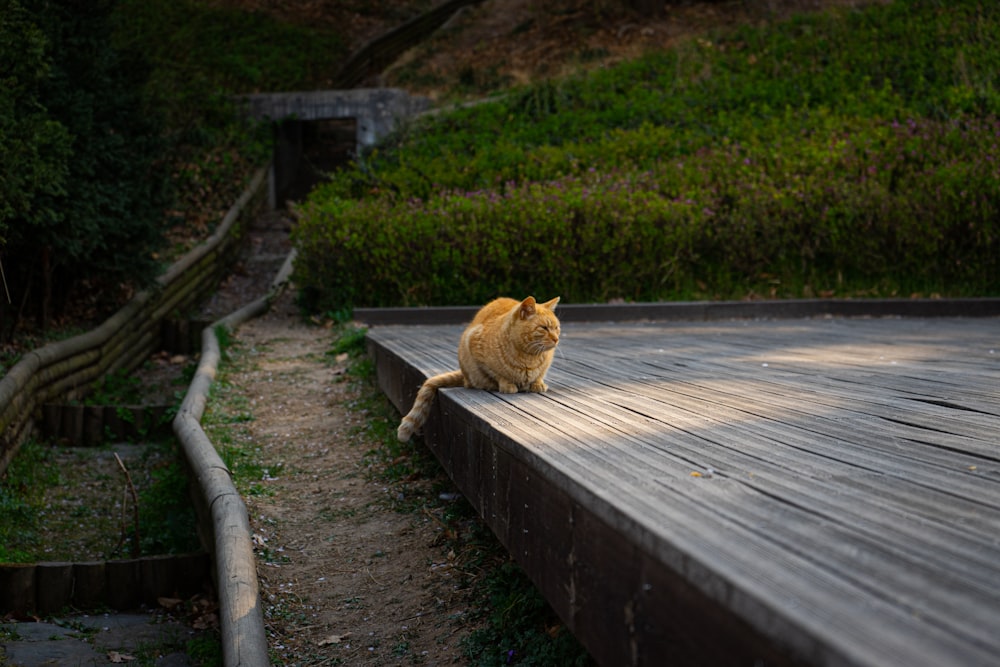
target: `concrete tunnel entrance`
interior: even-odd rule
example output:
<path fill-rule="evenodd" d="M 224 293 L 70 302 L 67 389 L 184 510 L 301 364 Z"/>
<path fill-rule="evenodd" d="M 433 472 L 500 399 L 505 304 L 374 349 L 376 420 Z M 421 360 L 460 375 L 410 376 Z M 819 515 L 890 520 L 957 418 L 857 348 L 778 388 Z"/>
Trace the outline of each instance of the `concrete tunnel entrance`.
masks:
<path fill-rule="evenodd" d="M 398 88 L 359 89 L 256 94 L 244 97 L 248 116 L 274 124 L 274 150 L 270 174 L 270 203 L 272 207 L 284 206 L 286 202 L 301 199 L 322 179 L 323 175 L 364 148 L 375 145 L 377 141 L 391 132 L 404 120 L 428 109 L 431 103 L 427 98 L 410 95 Z"/>
<path fill-rule="evenodd" d="M 274 206 L 282 207 L 289 201 L 303 200 L 314 187 L 339 166 L 345 165 L 355 156 L 357 148 L 357 118 L 339 118 L 334 119 L 304 120 L 288 119 L 274 123 L 274 146 L 272 172 L 272 194 Z"/>

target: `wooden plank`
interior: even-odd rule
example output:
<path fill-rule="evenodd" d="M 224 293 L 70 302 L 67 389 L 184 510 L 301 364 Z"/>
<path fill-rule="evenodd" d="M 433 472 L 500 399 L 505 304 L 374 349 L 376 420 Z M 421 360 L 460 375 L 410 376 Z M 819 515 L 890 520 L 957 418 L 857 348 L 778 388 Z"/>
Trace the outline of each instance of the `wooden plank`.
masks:
<path fill-rule="evenodd" d="M 648 618 L 727 618 L 759 641 L 753 651 L 776 651 L 783 659 L 814 664 L 989 664 L 1000 651 L 1000 451 L 1000 324 L 995 318 L 901 319 L 882 318 L 585 324 L 566 323 L 546 395 L 503 395 L 463 389 L 443 390 L 427 436 L 432 449 L 447 452 L 446 468 L 459 471 L 464 490 L 548 595 L 567 622 L 602 661 L 631 660 L 619 652 L 685 640 L 651 626 L 645 639 L 608 620 L 619 612 L 562 599 L 592 572 L 633 566 L 667 587 L 690 586 L 693 596 L 655 601 L 631 590 L 628 605 L 641 598 Z M 378 327 L 369 333 L 378 354 L 390 354 L 423 376 L 453 369 L 460 326 Z M 588 548 L 572 530 L 540 557 L 532 541 L 510 532 L 528 519 L 511 520 L 509 506 L 526 500 L 561 509 L 547 519 L 550 533 L 558 532 L 552 516 L 571 516 L 578 524 L 597 522 L 631 547 L 612 551 Z M 537 492 L 501 481 L 488 465 L 510 456 L 532 474 Z M 714 635 L 710 627 L 688 627 L 687 656 Z M 622 601 L 617 593 L 589 591 L 595 599 Z M 405 409 L 415 387 L 394 398 Z M 489 490 L 499 484 L 514 497 L 499 498 Z M 459 424 L 463 440 L 455 441 L 449 424 Z M 643 583 L 610 577 L 628 589 Z M 582 562 L 586 559 L 624 559 L 629 562 Z M 746 635 L 736 656 L 754 642 Z M 379 376 L 398 370 L 384 363 Z M 465 452 L 471 442 L 484 451 Z"/>

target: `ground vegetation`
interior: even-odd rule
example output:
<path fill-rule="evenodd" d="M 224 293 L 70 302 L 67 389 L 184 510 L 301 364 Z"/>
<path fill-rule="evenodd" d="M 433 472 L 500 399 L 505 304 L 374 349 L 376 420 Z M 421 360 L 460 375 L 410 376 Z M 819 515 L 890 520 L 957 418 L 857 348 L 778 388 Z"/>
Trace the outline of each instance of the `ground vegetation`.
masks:
<path fill-rule="evenodd" d="M 296 238 L 302 252 L 296 275 L 309 307 L 339 309 L 344 307 L 476 303 L 500 293 L 559 293 L 569 302 L 765 297 L 987 295 L 998 291 L 1000 173 L 996 170 L 1000 13 L 978 2 L 939 3 L 901 0 L 858 8 L 842 8 L 712 32 L 620 64 L 515 88 L 497 99 L 420 119 L 317 189 L 303 206 Z"/>

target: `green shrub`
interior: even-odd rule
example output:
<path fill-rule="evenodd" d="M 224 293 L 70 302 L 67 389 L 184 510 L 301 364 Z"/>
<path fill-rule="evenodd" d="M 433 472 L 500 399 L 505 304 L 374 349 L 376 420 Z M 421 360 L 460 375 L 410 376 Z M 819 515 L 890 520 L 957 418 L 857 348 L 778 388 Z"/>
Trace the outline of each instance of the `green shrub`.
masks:
<path fill-rule="evenodd" d="M 116 42 L 120 47 L 143 52 L 154 67 L 150 82 L 151 95 L 166 104 L 169 128 L 183 132 L 187 141 L 197 144 L 205 142 L 209 135 L 226 132 L 233 122 L 232 96 L 263 91 L 313 89 L 328 84 L 331 64 L 340 62 L 347 56 L 347 47 L 341 36 L 330 31 L 295 25 L 274 19 L 264 12 L 231 9 L 191 0 L 121 0 L 117 16 Z"/>
<path fill-rule="evenodd" d="M 356 305 L 375 306 L 478 303 L 498 294 L 560 296 L 568 301 L 635 300 L 742 296 L 765 289 L 777 297 L 827 293 L 888 294 L 920 291 L 985 295 L 998 290 L 996 214 L 999 196 L 996 145 L 1000 51 L 1000 10 L 970 1 L 948 4 L 913 1 L 828 14 L 808 14 L 769 28 L 746 28 L 714 35 L 604 71 L 517 90 L 505 98 L 415 122 L 312 194 L 295 235 L 300 251 L 296 274 L 307 307 L 340 310 Z"/>
<path fill-rule="evenodd" d="M 45 156 L 51 163 L 43 167 L 21 160 L 10 169 L 28 169 L 32 199 L 10 219 L 4 245 L 5 272 L 13 303 L 24 304 L 11 320 L 34 315 L 43 327 L 63 310 L 72 295 L 83 298 L 82 277 L 89 279 L 89 292 L 118 290 L 122 284 L 146 285 L 155 274 L 156 264 L 151 253 L 161 242 L 162 211 L 167 199 L 160 120 L 154 109 L 143 106 L 143 84 L 148 71 L 140 57 L 113 49 L 108 39 L 113 3 L 107 0 L 82 6 L 68 1 L 19 0 L 25 12 L 14 11 L 13 17 L 31 15 L 29 51 L 37 61 L 39 47 L 43 47 L 42 62 L 34 65 L 36 80 L 27 79 L 29 100 L 14 108 L 39 122 L 28 126 L 32 135 L 16 146 L 28 155 Z M 14 53 L 12 82 L 20 69 L 32 68 Z M 0 301 L 0 312 L 10 307 L 6 298 Z M 71 285 L 74 289 L 55 289 L 56 285 Z"/>
<path fill-rule="evenodd" d="M 856 122 L 850 131 L 843 127 L 786 137 L 787 144 L 722 142 L 681 159 L 664 160 L 648 170 L 593 171 L 540 183 L 508 184 L 502 190 L 450 191 L 404 202 L 390 195 L 357 201 L 340 197 L 335 189 L 317 192 L 308 203 L 295 233 L 301 252 L 296 273 L 305 294 L 326 310 L 361 304 L 374 306 L 479 303 L 498 294 L 561 296 L 568 301 L 661 300 L 695 292 L 700 282 L 711 290 L 746 291 L 766 275 L 787 284 L 824 289 L 845 278 L 859 285 L 879 282 L 905 288 L 928 284 L 945 291 L 958 282 L 983 293 L 998 289 L 1000 247 L 996 218 L 1000 200 L 1000 120 L 992 118 L 963 121 Z"/>
<path fill-rule="evenodd" d="M 622 135 L 650 124 L 670 132 L 670 142 L 632 146 L 628 157 L 640 162 L 687 154 L 727 138 L 741 142 L 786 120 L 788 109 L 802 113 L 796 120 L 808 129 L 817 114 L 890 120 L 925 117 L 940 119 L 1000 113 L 1000 7 L 968 0 L 947 4 L 901 0 L 889 5 L 826 13 L 810 13 L 770 28 L 742 28 L 686 43 L 676 49 L 657 53 L 603 71 L 515 90 L 505 98 L 438 116 L 387 142 L 359 168 L 340 177 L 355 184 L 351 194 L 359 197 L 372 187 L 392 189 L 405 197 L 424 197 L 435 189 L 493 188 L 509 180 L 545 180 L 579 166 L 605 168 L 619 165 L 615 147 Z"/>
<path fill-rule="evenodd" d="M 42 89 L 50 73 L 51 63 L 45 36 L 17 0 L 0 0 L 0 165 L 3 176 L 0 180 L 0 247 L 4 244 L 9 221 L 18 220 L 23 224 L 36 225 L 56 214 L 53 210 L 40 204 L 43 198 L 55 196 L 63 192 L 68 166 L 70 138 L 64 126 L 50 116 L 41 99 Z"/>

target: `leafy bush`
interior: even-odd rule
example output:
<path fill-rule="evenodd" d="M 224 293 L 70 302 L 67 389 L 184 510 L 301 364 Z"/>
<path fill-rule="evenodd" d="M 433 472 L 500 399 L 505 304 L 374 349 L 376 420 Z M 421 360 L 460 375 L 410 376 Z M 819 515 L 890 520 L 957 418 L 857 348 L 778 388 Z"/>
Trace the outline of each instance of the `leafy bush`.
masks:
<path fill-rule="evenodd" d="M 40 99 L 42 89 L 50 71 L 51 60 L 47 54 L 45 35 L 32 21 L 28 12 L 15 0 L 0 0 L 0 170 L 4 174 L 0 181 L 0 245 L 4 242 L 9 221 L 18 219 L 34 226 L 55 215 L 55 211 L 40 205 L 40 199 L 62 194 L 66 176 L 70 139 L 65 127 L 51 117 Z"/>
<path fill-rule="evenodd" d="M 1000 288 L 1000 232 L 996 221 L 1000 203 L 1000 119 L 958 121 L 856 122 L 853 130 L 834 129 L 787 137 L 787 144 L 722 142 L 681 159 L 664 160 L 647 170 L 591 171 L 544 182 L 506 183 L 502 191 L 444 192 L 402 203 L 391 197 L 350 200 L 319 191 L 306 206 L 295 236 L 301 250 L 298 268 L 306 295 L 328 310 L 355 304 L 382 306 L 481 302 L 500 293 L 558 295 L 569 301 L 658 300 L 696 292 L 699 282 L 736 293 L 754 286 L 762 278 L 816 291 L 834 288 L 837 281 L 911 288 L 921 285 L 941 290 L 958 281 L 975 291 L 988 292 Z"/>
<path fill-rule="evenodd" d="M 970 1 L 948 4 L 911 0 L 855 11 L 805 15 L 769 28 L 744 28 L 702 39 L 604 71 L 515 91 L 506 98 L 422 120 L 399 134 L 312 194 L 295 234 L 300 252 L 296 275 L 306 306 L 326 309 L 365 306 L 477 303 L 498 294 L 559 294 L 569 301 L 737 296 L 765 289 L 783 297 L 850 291 L 873 294 L 926 290 L 980 295 L 998 290 L 996 131 L 1000 104 L 1000 9 Z"/>
<path fill-rule="evenodd" d="M 239 192 L 254 168 L 265 160 L 270 136 L 239 119 L 237 95 L 261 90 L 320 87 L 347 51 L 342 39 L 331 32 L 274 21 L 266 13 L 229 10 L 191 1 L 102 0 L 84 5 L 63 0 L 0 0 L 0 206 L 0 244 L 11 301 L 0 297 L 1 338 L 6 339 L 32 319 L 44 331 L 77 304 L 69 316 L 103 317 L 136 288 L 148 285 L 174 249 L 164 250 L 165 243 L 208 232 Z"/>
<path fill-rule="evenodd" d="M 202 145 L 214 133 L 224 133 L 233 123 L 234 108 L 232 96 L 263 91 L 309 89 L 322 86 L 336 64 L 347 56 L 347 47 L 340 35 L 324 30 L 293 25 L 270 18 L 265 12 L 231 9 L 188 0 L 122 0 L 117 16 L 116 42 L 119 47 L 142 52 L 153 66 L 150 86 L 152 97 L 164 102 L 168 112 L 168 127 L 183 134 L 187 141 Z"/>
<path fill-rule="evenodd" d="M 493 187 L 508 180 L 542 180 L 559 164 L 602 168 L 618 164 L 613 146 L 630 131 L 649 124 L 669 130 L 672 142 L 631 147 L 633 157 L 649 160 L 666 155 L 683 155 L 725 139 L 742 140 L 786 119 L 787 109 L 803 112 L 796 121 L 808 126 L 817 112 L 840 118 L 950 118 L 965 114 L 1000 114 L 1000 8 L 968 0 L 950 4 L 906 0 L 858 11 L 807 14 L 769 29 L 746 28 L 695 41 L 606 70 L 520 89 L 502 99 L 436 117 L 387 143 L 359 169 L 341 176 L 365 183 L 351 192 L 358 196 L 371 187 L 397 188 L 402 195 L 423 197 L 436 187 L 466 189 Z"/>
<path fill-rule="evenodd" d="M 13 313 L 12 322 L 25 315 L 36 316 L 44 328 L 51 317 L 60 313 L 71 295 L 83 296 L 82 290 L 55 289 L 56 285 L 82 286 L 81 276 L 89 278 L 91 291 L 106 287 L 116 289 L 123 283 L 142 285 L 151 279 L 156 268 L 151 251 L 159 244 L 161 214 L 166 201 L 160 124 L 153 109 L 143 107 L 142 88 L 146 71 L 141 60 L 111 48 L 108 38 L 113 2 L 101 1 L 79 8 L 78 3 L 20 0 L 23 11 L 12 3 L 14 34 L 29 35 L 29 50 L 36 55 L 24 63 L 16 53 L 12 59 L 13 75 L 6 79 L 7 85 L 28 86 L 31 97 L 13 114 L 28 122 L 29 137 L 19 137 L 13 170 L 28 169 L 30 198 L 10 220 L 5 240 L 5 271 L 14 302 L 23 310 Z M 24 84 L 18 83 L 18 70 L 30 75 Z M 43 156 L 52 148 L 52 154 L 44 157 L 44 166 L 31 156 Z M 0 309 L 7 310 L 9 302 L 0 299 Z M 23 21 L 30 14 L 30 26 Z"/>

